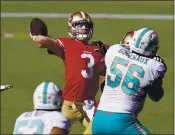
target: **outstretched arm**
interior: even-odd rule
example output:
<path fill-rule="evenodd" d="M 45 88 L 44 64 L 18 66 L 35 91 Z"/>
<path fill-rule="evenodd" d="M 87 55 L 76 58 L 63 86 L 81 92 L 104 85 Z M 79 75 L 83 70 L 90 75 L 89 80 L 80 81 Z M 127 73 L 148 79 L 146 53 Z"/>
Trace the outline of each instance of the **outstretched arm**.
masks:
<path fill-rule="evenodd" d="M 30 35 L 32 39 L 36 44 L 37 47 L 40 48 L 46 48 L 50 50 L 56 55 L 60 57 L 62 53 L 62 48 L 60 46 L 59 42 L 55 39 L 50 38 L 42 35 L 32 36 L 30 33 Z"/>

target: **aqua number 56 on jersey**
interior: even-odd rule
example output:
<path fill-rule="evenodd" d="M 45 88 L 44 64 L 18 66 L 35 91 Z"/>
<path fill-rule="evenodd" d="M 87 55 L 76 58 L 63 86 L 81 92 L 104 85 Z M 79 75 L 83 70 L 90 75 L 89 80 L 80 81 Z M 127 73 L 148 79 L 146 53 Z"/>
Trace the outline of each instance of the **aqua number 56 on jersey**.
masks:
<path fill-rule="evenodd" d="M 112 64 L 110 69 L 112 74 L 116 75 L 115 76 L 115 80 L 114 81 L 112 80 L 110 75 L 107 75 L 107 85 L 113 88 L 120 87 L 121 87 L 124 93 L 131 95 L 135 94 L 138 89 L 139 83 L 140 83 L 139 78 L 143 78 L 145 73 L 144 69 L 142 67 L 135 64 L 129 64 L 129 61 L 119 57 L 115 57 Z M 122 74 L 122 72 L 118 67 L 118 65 L 122 65 L 127 70 L 126 74 Z M 138 73 L 137 74 L 137 78 L 133 76 L 134 72 Z M 128 87 L 129 83 L 132 83 L 132 87 Z"/>

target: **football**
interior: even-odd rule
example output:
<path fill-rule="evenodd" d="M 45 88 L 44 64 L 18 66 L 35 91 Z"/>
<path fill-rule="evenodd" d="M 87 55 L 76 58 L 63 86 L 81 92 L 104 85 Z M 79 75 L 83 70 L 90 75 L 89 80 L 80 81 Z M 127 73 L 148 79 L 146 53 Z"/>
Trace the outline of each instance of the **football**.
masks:
<path fill-rule="evenodd" d="M 33 18 L 30 24 L 30 29 L 31 35 L 39 35 L 48 36 L 48 30 L 46 24 L 44 23 L 45 22 L 38 18 Z"/>

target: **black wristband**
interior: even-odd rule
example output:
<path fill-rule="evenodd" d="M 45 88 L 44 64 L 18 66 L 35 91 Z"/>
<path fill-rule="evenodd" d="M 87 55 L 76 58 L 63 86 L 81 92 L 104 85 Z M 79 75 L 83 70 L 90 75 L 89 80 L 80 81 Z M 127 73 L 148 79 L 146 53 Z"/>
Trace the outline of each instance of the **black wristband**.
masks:
<path fill-rule="evenodd" d="M 48 54 L 53 55 L 54 54 L 51 50 L 47 49 Z"/>

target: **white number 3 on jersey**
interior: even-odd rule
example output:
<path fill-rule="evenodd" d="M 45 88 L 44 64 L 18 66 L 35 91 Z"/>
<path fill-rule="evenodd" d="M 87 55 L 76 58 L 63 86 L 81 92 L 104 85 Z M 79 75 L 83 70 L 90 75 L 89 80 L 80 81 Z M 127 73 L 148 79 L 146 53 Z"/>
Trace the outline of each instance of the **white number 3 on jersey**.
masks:
<path fill-rule="evenodd" d="M 90 61 L 87 66 L 89 66 L 87 67 L 91 70 L 89 70 L 90 72 L 89 73 L 85 70 L 81 70 L 81 73 L 84 78 L 91 78 L 93 75 L 93 67 L 95 63 L 94 57 L 90 54 L 83 53 L 81 56 L 81 58 L 86 58 L 84 59 L 89 58 L 90 60 Z"/>

